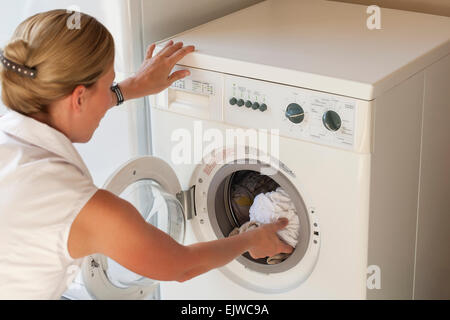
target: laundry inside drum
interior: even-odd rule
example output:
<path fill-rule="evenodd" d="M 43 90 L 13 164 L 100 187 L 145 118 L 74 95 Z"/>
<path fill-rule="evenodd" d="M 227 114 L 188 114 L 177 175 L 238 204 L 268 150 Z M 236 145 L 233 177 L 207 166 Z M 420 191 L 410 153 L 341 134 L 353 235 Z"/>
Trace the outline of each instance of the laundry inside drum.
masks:
<path fill-rule="evenodd" d="M 250 210 L 255 200 L 258 195 L 270 193 L 279 190 L 280 185 L 270 177 L 262 174 L 256 171 L 244 170 L 235 172 L 226 179 L 224 185 L 224 196 L 225 212 L 228 223 L 228 227 L 223 230 L 225 236 L 232 236 L 252 229 L 258 227 L 258 223 L 250 222 Z M 290 256 L 287 254 L 281 254 L 271 257 L 260 259 L 253 259 L 249 253 L 245 253 L 243 257 L 260 264 L 279 264 Z"/>

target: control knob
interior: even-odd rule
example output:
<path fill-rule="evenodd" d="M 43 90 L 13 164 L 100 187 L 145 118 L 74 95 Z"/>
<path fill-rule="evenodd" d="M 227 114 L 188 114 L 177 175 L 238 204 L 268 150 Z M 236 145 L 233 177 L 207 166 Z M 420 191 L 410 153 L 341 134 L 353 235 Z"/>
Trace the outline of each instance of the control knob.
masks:
<path fill-rule="evenodd" d="M 290 121 L 296 124 L 297 124 L 301 123 L 304 119 L 305 116 L 303 108 L 298 104 L 296 103 L 292 103 L 290 104 L 289 104 L 286 110 L 285 115 Z"/>
<path fill-rule="evenodd" d="M 333 132 L 337 131 L 341 128 L 342 124 L 341 118 L 340 118 L 339 114 L 334 111 L 330 110 L 326 112 L 325 112 L 322 118 L 324 126 L 330 131 L 334 131 Z"/>

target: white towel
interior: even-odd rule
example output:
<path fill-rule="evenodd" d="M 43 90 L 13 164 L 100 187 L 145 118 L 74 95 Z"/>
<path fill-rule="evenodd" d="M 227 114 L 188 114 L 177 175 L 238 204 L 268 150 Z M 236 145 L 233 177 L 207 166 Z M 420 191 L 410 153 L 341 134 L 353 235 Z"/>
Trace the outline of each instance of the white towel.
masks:
<path fill-rule="evenodd" d="M 281 217 L 287 218 L 289 222 L 286 228 L 278 232 L 281 239 L 291 246 L 295 248 L 298 242 L 300 225 L 299 219 L 293 203 L 287 193 L 281 188 L 277 188 L 276 191 L 257 195 L 254 200 L 253 204 L 250 209 L 250 221 L 265 224 L 276 222 Z"/>

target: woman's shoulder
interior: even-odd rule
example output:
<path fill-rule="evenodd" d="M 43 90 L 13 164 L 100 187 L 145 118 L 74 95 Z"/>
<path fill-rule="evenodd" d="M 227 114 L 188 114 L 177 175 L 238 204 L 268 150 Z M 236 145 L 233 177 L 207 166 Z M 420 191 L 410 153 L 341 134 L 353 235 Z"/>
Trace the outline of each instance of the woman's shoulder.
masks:
<path fill-rule="evenodd" d="M 85 176 L 78 167 L 57 156 L 53 156 L 48 158 L 30 162 L 17 166 L 7 174 L 3 174 L 0 166 L 0 203 L 2 203 L 2 213 L 0 217 L 0 224 L 7 226 L 12 224 L 28 230 L 28 226 L 33 226 L 32 230 L 38 229 L 43 230 L 55 230 L 63 227 L 65 231 L 86 203 L 93 197 L 98 190 L 90 177 Z"/>
<path fill-rule="evenodd" d="M 97 189 L 92 180 L 89 174 L 80 169 L 80 167 L 61 156 L 33 145 L 16 143 L 0 144 L 0 200 L 5 205 L 9 204 L 14 207 L 18 207 L 27 206 L 31 203 L 38 203 L 44 206 L 43 199 L 50 200 L 44 204 L 50 207 L 64 203 L 68 208 L 85 196 L 91 196 Z"/>
<path fill-rule="evenodd" d="M 69 158 L 38 145 L 29 142 L 24 140 L 19 137 L 11 135 L 0 130 L 0 180 L 5 179 L 9 176 L 15 176 L 24 179 L 42 179 L 46 177 L 57 180 L 72 179 L 92 181 L 89 174 L 80 168 L 77 161 L 73 161 Z"/>

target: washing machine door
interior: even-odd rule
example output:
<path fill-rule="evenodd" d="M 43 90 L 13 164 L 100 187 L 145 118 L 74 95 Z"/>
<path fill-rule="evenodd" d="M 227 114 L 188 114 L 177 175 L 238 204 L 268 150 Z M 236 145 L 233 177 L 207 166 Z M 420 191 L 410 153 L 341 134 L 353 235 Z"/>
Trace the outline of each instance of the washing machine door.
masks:
<path fill-rule="evenodd" d="M 182 206 L 176 197 L 181 191 L 181 186 L 173 169 L 163 160 L 153 157 L 143 157 L 131 161 L 119 168 L 107 181 L 104 188 L 134 205 L 146 221 L 165 232 L 180 243 L 184 242 L 186 220 Z M 120 300 L 129 299 L 135 300 L 148 298 L 158 286 L 158 281 L 143 277 L 127 269 L 108 257 L 100 254 L 95 254 L 85 257 L 82 268 L 83 280 L 90 295 L 96 299 Z"/>

